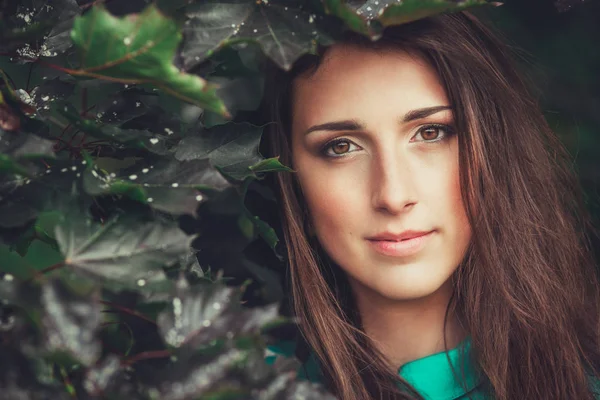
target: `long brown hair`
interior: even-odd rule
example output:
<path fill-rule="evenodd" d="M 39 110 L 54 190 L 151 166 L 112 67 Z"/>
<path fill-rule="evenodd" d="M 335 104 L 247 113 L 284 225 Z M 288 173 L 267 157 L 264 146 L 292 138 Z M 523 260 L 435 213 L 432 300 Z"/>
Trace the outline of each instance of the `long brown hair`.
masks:
<path fill-rule="evenodd" d="M 462 196 L 473 233 L 469 249 L 453 278 L 454 292 L 449 307 L 456 311 L 471 339 L 472 356 L 482 374 L 483 390 L 497 400 L 550 399 L 556 400 L 591 399 L 590 376 L 598 376 L 600 365 L 600 315 L 598 278 L 586 233 L 591 230 L 576 177 L 566 150 L 548 126 L 525 81 L 518 72 L 507 45 L 468 12 L 437 16 L 387 29 L 381 39 L 375 42 L 353 33 L 346 33 L 341 41 L 375 50 L 395 48 L 418 55 L 435 68 L 454 110 L 459 143 L 459 162 Z M 318 357 L 325 383 L 334 394 L 343 400 L 384 399 L 420 399 L 420 395 L 394 372 L 363 331 L 344 277 L 307 231 L 308 212 L 294 174 L 281 173 L 275 178 L 287 251 L 293 311 L 299 320 L 302 337 Z M 280 155 L 282 163 L 293 166 L 290 139 L 292 90 L 294 77 L 315 72 L 327 50 L 323 48 L 319 55 L 305 55 L 288 73 L 271 68 L 267 76 L 265 101 L 270 121 L 266 138 L 271 155 Z"/>

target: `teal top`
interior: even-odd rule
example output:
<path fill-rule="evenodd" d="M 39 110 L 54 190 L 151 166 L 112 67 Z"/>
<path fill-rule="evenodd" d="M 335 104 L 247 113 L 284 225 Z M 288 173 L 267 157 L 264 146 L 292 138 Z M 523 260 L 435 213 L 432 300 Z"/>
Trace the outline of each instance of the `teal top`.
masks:
<path fill-rule="evenodd" d="M 492 398 L 484 391 L 482 378 L 470 357 L 471 341 L 468 337 L 455 348 L 430 355 L 408 362 L 399 368 L 398 374 L 414 388 L 425 400 L 489 400 Z M 315 356 L 311 355 L 298 372 L 298 378 L 321 383 L 321 373 Z M 278 355 L 293 356 L 295 344 L 287 341 L 273 346 L 269 346 L 266 361 L 272 364 Z M 598 380 L 592 379 L 592 389 L 596 395 L 596 399 L 600 400 L 600 386 Z"/>

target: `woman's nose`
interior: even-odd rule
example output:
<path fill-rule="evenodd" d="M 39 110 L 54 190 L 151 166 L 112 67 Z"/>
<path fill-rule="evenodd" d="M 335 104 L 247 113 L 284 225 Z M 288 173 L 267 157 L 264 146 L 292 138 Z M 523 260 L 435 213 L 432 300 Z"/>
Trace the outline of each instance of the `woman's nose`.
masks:
<path fill-rule="evenodd" d="M 407 162 L 400 159 L 399 155 L 395 154 L 389 154 L 386 156 L 382 156 L 373 161 L 374 167 L 372 170 L 371 186 L 373 207 L 377 210 L 391 214 L 396 214 L 404 212 L 410 209 L 417 201 L 415 182 L 415 176 L 410 166 Z"/>

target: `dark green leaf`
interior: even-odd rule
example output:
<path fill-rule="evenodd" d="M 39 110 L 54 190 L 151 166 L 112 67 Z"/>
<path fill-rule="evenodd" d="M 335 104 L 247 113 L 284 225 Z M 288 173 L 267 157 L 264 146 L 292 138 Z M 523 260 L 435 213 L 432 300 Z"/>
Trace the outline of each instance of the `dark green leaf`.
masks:
<path fill-rule="evenodd" d="M 273 250 L 277 244 L 279 240 L 275 231 L 273 228 L 256 216 L 250 216 L 255 228 L 258 233 Z"/>
<path fill-rule="evenodd" d="M 129 129 L 122 129 L 110 124 L 101 125 L 93 121 L 83 118 L 71 104 L 65 104 L 57 109 L 60 113 L 72 123 L 78 129 L 100 139 L 105 139 L 111 141 L 119 142 L 129 146 L 144 149 L 157 154 L 168 154 L 167 144 L 167 137 L 155 134 L 147 130 Z"/>
<path fill-rule="evenodd" d="M 202 2 L 188 11 L 189 18 L 184 27 L 185 39 L 182 52 L 185 68 L 189 69 L 198 64 L 211 54 L 213 50 L 221 46 L 242 41 L 253 41 L 259 44 L 265 53 L 284 69 L 289 69 L 295 60 L 305 53 L 315 53 L 318 40 L 329 40 L 321 37 L 315 25 L 316 19 L 322 17 L 310 14 L 299 7 L 301 2 L 282 0 L 259 1 L 249 0 L 225 1 L 214 0 Z"/>
<path fill-rule="evenodd" d="M 31 178 L 39 171 L 39 167 L 28 162 L 34 160 L 42 158 L 54 158 L 53 142 L 35 135 L 20 131 L 12 132 L 8 132 L 0 128 L 0 173 L 10 173 Z"/>
<path fill-rule="evenodd" d="M 229 182 L 206 160 L 179 161 L 175 160 L 161 160 L 155 164 L 146 166 L 137 166 L 127 169 L 122 176 L 106 174 L 94 168 L 88 168 L 84 174 L 83 181 L 86 192 L 94 196 L 109 194 L 122 194 L 148 205 L 156 209 L 176 215 L 185 214 L 195 215 L 198 205 L 216 190 L 222 190 L 230 186 Z"/>
<path fill-rule="evenodd" d="M 57 242 L 51 237 L 48 234 L 36 221 L 19 239 L 13 246 L 17 253 L 23 257 L 25 256 L 29 247 L 34 240 L 39 240 L 48 244 L 57 251 L 59 251 Z M 22 218 L 22 220 L 26 220 L 26 218 Z M 0 210 L 4 209 L 2 207 Z"/>
<path fill-rule="evenodd" d="M 52 141 L 41 138 L 35 135 L 22 132 L 7 132 L 1 129 L 0 130 L 0 153 L 3 155 L 9 156 L 16 160 L 26 160 L 42 158 L 54 158 L 53 143 Z"/>
<path fill-rule="evenodd" d="M 96 115 L 96 121 L 101 124 L 113 124 L 111 125 L 123 124 L 143 115 L 155 108 L 158 103 L 158 97 L 156 93 L 133 88 L 128 88 L 98 103 L 95 109 Z"/>
<path fill-rule="evenodd" d="M 215 88 L 200 77 L 179 71 L 172 63 L 181 38 L 178 25 L 174 20 L 162 14 L 155 6 L 151 5 L 138 15 L 119 18 L 112 16 L 103 6 L 96 6 L 83 16 L 76 18 L 71 36 L 81 55 L 81 68 L 70 72 L 75 75 L 88 76 L 128 83 L 150 83 L 170 94 L 204 108 L 226 116 L 228 112 L 216 95 Z"/>
<path fill-rule="evenodd" d="M 30 95 L 32 103 L 36 106 L 38 114 L 44 117 L 50 116 L 52 103 L 64 100 L 71 96 L 75 89 L 75 83 L 72 78 L 69 80 L 59 77 L 57 77 L 52 79 L 44 81 L 41 85 L 36 87 L 31 91 Z"/>
<path fill-rule="evenodd" d="M 102 282 L 110 282 L 118 286 L 136 288 L 146 285 L 150 281 L 164 279 L 163 267 L 171 265 L 188 252 L 193 237 L 185 235 L 175 223 L 157 221 L 153 222 L 142 222 L 129 215 L 116 216 L 102 225 L 94 223 L 82 213 L 73 210 L 69 213 L 64 215 L 61 222 L 56 228 L 55 237 L 65 258 L 65 265 L 77 274 Z"/>
<path fill-rule="evenodd" d="M 35 197 L 36 190 L 33 185 L 22 185 L 26 181 L 21 178 L 16 178 L 12 180 L 5 179 L 0 186 L 3 190 L 3 194 L 0 198 L 0 228 L 13 228 L 22 227 L 27 224 L 38 215 L 41 204 L 37 200 L 41 199 Z M 0 154 L 0 160 L 3 158 Z"/>
<path fill-rule="evenodd" d="M 209 159 L 212 164 L 220 168 L 222 172 L 235 179 L 240 180 L 255 176 L 253 167 L 264 161 L 258 150 L 262 133 L 262 128 L 245 123 L 229 123 L 222 125 L 218 125 L 182 139 L 175 152 L 175 157 L 180 160 L 188 160 Z M 274 162 L 269 164 L 273 166 Z"/>

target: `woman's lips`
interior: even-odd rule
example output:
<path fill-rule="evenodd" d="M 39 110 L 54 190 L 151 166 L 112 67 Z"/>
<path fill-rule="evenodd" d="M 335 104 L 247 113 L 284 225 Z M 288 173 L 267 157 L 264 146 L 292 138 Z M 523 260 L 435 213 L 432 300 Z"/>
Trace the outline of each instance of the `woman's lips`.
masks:
<path fill-rule="evenodd" d="M 422 250 L 430 239 L 434 232 L 434 231 L 424 234 L 424 235 L 404 240 L 397 241 L 387 240 L 381 240 L 369 239 L 368 241 L 372 248 L 379 253 L 384 255 L 396 257 L 406 257 L 414 255 Z"/>

